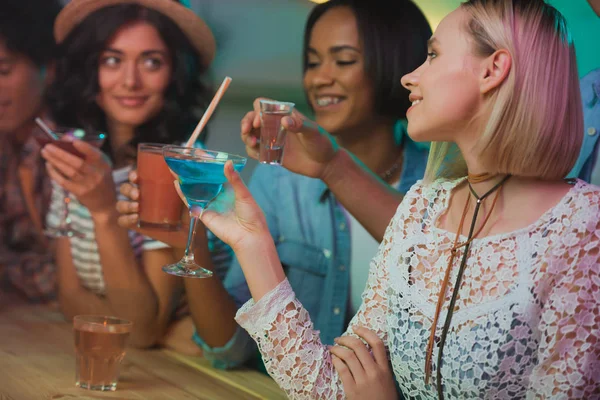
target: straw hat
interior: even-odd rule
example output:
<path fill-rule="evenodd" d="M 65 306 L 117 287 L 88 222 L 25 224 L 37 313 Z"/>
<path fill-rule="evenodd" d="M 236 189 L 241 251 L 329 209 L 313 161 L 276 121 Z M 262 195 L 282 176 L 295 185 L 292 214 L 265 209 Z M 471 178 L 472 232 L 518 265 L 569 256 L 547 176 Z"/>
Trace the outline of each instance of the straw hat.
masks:
<path fill-rule="evenodd" d="M 171 19 L 183 32 L 188 38 L 199 54 L 203 65 L 208 66 L 214 58 L 216 45 L 214 37 L 211 31 L 204 21 L 191 10 L 173 0 L 71 0 L 63 9 L 57 17 L 54 26 L 54 35 L 57 42 L 61 43 L 71 31 L 87 17 L 94 12 L 105 7 L 122 4 L 137 4 L 159 12 Z"/>

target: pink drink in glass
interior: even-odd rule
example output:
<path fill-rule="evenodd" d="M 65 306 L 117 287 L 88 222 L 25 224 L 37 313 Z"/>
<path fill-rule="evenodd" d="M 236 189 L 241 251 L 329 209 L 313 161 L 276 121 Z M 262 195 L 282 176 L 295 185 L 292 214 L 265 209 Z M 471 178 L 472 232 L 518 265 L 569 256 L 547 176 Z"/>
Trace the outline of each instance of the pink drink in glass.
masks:
<path fill-rule="evenodd" d="M 40 136 L 35 136 L 36 140 L 42 148 L 48 144 L 52 144 L 59 148 L 85 160 L 85 155 L 78 151 L 75 147 L 72 142 L 59 140 L 54 140 L 48 137 Z"/>
<path fill-rule="evenodd" d="M 162 152 L 163 144 L 140 143 L 138 147 L 137 162 L 137 167 L 139 191 L 139 220 L 138 224 L 140 228 L 156 228 L 168 230 L 175 230 L 180 228 L 182 208 L 183 204 L 176 191 L 174 185 L 175 178 L 165 162 Z"/>
<path fill-rule="evenodd" d="M 74 145 L 71 141 L 63 140 L 55 140 L 45 135 L 36 135 L 35 138 L 38 143 L 42 148 L 48 144 L 52 144 L 58 147 L 67 152 L 85 160 L 86 159 L 85 155 L 80 152 L 76 149 Z M 92 138 L 84 139 L 86 138 L 79 139 L 94 146 L 98 148 L 101 147 L 104 142 L 105 138 L 105 134 L 97 134 Z M 61 137 L 65 136 L 69 136 L 74 138 L 69 131 L 65 131 L 61 133 L 61 131 L 55 132 Z"/>
<path fill-rule="evenodd" d="M 95 316 L 75 316 L 74 321 L 75 355 L 76 359 L 76 386 L 89 390 L 112 391 L 116 390 L 118 381 L 120 364 L 124 357 L 127 342 L 132 326 L 131 322 L 113 317 Z"/>

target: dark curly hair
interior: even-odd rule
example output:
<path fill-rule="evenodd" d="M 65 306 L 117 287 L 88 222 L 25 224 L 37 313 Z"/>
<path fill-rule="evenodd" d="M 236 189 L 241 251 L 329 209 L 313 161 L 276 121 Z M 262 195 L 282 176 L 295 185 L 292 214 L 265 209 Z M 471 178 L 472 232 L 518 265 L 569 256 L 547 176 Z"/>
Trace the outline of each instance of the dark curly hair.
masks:
<path fill-rule="evenodd" d="M 205 110 L 210 100 L 210 90 L 199 78 L 207 69 L 201 66 L 199 55 L 181 29 L 170 19 L 157 11 L 135 4 L 122 4 L 103 8 L 89 15 L 71 32 L 60 45 L 56 69 L 56 77 L 48 92 L 48 103 L 53 116 L 58 124 L 66 126 L 78 126 L 107 132 L 106 115 L 96 102 L 96 98 L 99 91 L 98 70 L 100 57 L 107 43 L 122 26 L 137 21 L 144 21 L 154 26 L 170 51 L 173 66 L 171 79 L 165 93 L 164 105 L 160 113 L 137 128 L 127 150 L 127 154 L 134 154 L 139 142 L 171 143 L 185 141 L 194 128 L 198 120 L 198 115 Z M 106 141 L 104 150 L 111 155 L 110 142 Z M 202 134 L 201 140 L 206 140 L 206 135 Z"/>
<path fill-rule="evenodd" d="M 57 0 L 1 0 L 0 11 L 0 40 L 4 41 L 8 50 L 26 56 L 38 67 L 43 67 L 54 59 L 56 55 L 56 44 L 53 34 L 53 25 L 56 17 L 62 8 L 61 2 Z"/>
<path fill-rule="evenodd" d="M 408 92 L 401 84 L 401 77 L 419 67 L 427 59 L 427 40 L 433 35 L 430 26 L 425 16 L 415 3 L 409 0 L 395 0 L 391 1 L 379 0 L 331 0 L 313 7 L 305 26 L 303 52 L 303 73 L 308 69 L 308 49 L 313 28 L 317 21 L 331 8 L 344 6 L 349 7 L 355 15 L 359 34 L 363 43 L 365 64 L 365 71 L 374 87 L 374 98 L 375 110 L 379 115 L 396 119 L 405 118 L 406 111 L 410 106 Z"/>

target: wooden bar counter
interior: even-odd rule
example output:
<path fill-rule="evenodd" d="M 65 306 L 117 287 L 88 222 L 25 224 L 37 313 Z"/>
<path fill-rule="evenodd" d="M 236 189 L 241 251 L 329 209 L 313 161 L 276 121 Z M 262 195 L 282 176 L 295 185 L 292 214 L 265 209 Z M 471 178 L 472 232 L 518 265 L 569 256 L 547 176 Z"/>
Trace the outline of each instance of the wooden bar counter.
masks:
<path fill-rule="evenodd" d="M 140 350 L 128 348 L 122 366 L 117 390 L 113 392 L 89 391 L 75 387 L 75 366 L 72 324 L 66 322 L 58 310 L 50 306 L 30 305 L 12 296 L 0 295 L 0 400 L 75 399 L 93 400 L 100 399 L 174 399 L 285 399 L 285 395 L 269 377 L 258 372 L 246 369 L 231 371 L 222 371 L 211 368 L 207 362 L 201 358 L 184 356 L 165 350 Z"/>

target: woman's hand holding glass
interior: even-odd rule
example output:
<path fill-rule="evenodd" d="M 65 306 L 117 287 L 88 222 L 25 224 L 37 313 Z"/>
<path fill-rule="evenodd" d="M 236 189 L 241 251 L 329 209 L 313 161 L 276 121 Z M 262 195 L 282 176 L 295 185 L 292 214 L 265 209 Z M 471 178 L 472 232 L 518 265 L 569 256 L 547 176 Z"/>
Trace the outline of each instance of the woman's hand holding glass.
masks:
<path fill-rule="evenodd" d="M 173 231 L 160 229 L 142 228 L 138 227 L 139 216 L 138 212 L 139 208 L 140 193 L 137 186 L 138 182 L 138 175 L 136 170 L 129 172 L 129 182 L 122 184 L 118 191 L 128 199 L 126 200 L 119 200 L 116 204 L 116 209 L 119 214 L 118 223 L 121 227 L 133 230 L 178 249 L 182 249 L 186 247 L 189 225 L 189 214 L 186 209 L 182 214 L 181 228 Z"/>
<path fill-rule="evenodd" d="M 294 109 L 292 116 L 282 118 L 282 125 L 287 131 L 283 160 L 283 165 L 290 171 L 307 176 L 322 179 L 326 176 L 327 171 L 338 152 L 338 146 L 333 138 L 313 121 Z M 260 121 L 260 101 L 266 98 L 257 98 L 253 104 L 254 110 L 247 113 L 241 121 L 241 137 L 246 146 L 247 155 L 258 160 L 259 153 Z"/>
<path fill-rule="evenodd" d="M 112 175 L 112 168 L 99 149 L 90 144 L 74 139 L 72 144 L 80 153 L 84 155 L 85 159 L 78 157 L 51 144 L 45 146 L 41 153 L 43 158 L 47 161 L 46 166 L 49 175 L 59 186 L 75 195 L 80 203 L 88 209 L 92 216 L 102 214 L 109 214 L 114 212 L 116 197 Z"/>
<path fill-rule="evenodd" d="M 119 213 L 118 222 L 120 226 L 129 229 L 136 229 L 138 224 L 139 216 L 139 190 L 137 186 L 138 180 L 137 171 L 133 170 L 128 175 L 129 182 L 123 183 L 119 188 L 119 192 L 127 198 L 127 200 L 121 200 L 117 201 L 116 206 L 117 212 Z"/>
<path fill-rule="evenodd" d="M 201 216 L 201 222 L 235 251 L 244 247 L 246 243 L 261 235 L 270 235 L 264 216 L 239 175 L 234 169 L 232 163 L 228 162 L 225 167 L 225 174 L 229 183 L 224 186 L 220 194 L 210 203 Z M 174 232 L 164 231 L 157 229 L 140 229 L 137 225 L 138 220 L 139 192 L 136 186 L 138 178 L 136 172 L 132 171 L 129 175 L 129 183 L 122 184 L 119 191 L 130 200 L 117 201 L 116 208 L 119 214 L 118 222 L 121 227 L 132 229 L 177 248 L 185 248 L 187 240 L 187 228 L 189 224 L 189 217 L 182 221 L 182 229 Z M 178 181 L 174 180 L 175 187 L 183 203 L 188 206 L 187 202 L 178 185 Z"/>
<path fill-rule="evenodd" d="M 225 186 L 225 191 L 217 197 L 221 199 L 219 203 L 212 203 L 205 209 L 200 218 L 206 227 L 233 249 L 241 266 L 253 298 L 256 302 L 272 290 L 286 278 L 263 213 L 239 175 L 235 170 L 231 161 L 225 163 L 224 173 L 229 185 Z M 223 207 L 230 199 L 233 205 Z"/>
<path fill-rule="evenodd" d="M 218 197 L 220 201 L 210 205 L 205 209 L 200 218 L 204 225 L 223 241 L 229 245 L 237 254 L 248 251 L 255 255 L 254 247 L 257 242 L 266 238 L 272 241 L 264 215 L 239 175 L 234 169 L 232 162 L 228 161 L 225 165 L 225 175 L 229 183 Z M 223 206 L 230 201 L 234 202 L 228 207 Z M 233 193 L 234 198 L 230 199 Z"/>

